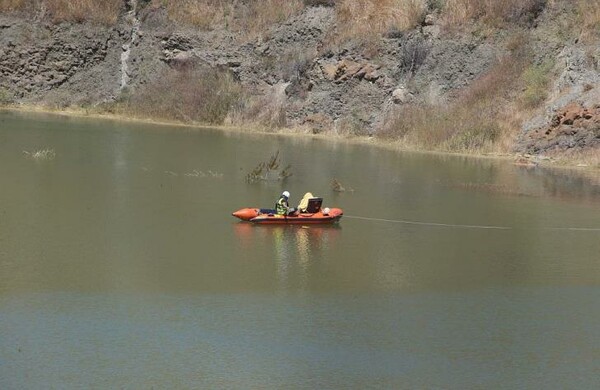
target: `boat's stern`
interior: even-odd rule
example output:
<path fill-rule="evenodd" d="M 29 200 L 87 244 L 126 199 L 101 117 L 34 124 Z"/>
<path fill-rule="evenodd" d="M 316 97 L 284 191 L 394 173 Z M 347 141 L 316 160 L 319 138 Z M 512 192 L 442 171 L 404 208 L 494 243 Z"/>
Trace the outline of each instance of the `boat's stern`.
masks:
<path fill-rule="evenodd" d="M 343 210 L 339 208 L 335 208 L 327 209 L 327 208 L 323 211 L 323 215 L 326 216 L 331 217 L 334 221 L 338 221 L 342 218 L 343 214 Z M 329 212 L 324 212 L 327 211 Z"/>

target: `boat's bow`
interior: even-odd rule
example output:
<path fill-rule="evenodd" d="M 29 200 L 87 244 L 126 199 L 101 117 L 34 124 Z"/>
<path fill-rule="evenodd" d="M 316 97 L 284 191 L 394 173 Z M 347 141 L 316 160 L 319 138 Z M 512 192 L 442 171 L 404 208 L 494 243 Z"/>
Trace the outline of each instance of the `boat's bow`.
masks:
<path fill-rule="evenodd" d="M 233 216 L 245 221 L 248 221 L 258 216 L 260 211 L 256 208 L 244 208 L 232 213 Z"/>

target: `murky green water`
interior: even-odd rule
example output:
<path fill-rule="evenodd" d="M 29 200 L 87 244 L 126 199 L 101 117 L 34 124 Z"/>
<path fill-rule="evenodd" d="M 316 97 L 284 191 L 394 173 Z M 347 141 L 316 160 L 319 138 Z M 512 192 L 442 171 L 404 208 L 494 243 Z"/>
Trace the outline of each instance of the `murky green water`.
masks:
<path fill-rule="evenodd" d="M 526 170 L 501 161 L 387 152 L 376 148 L 308 139 L 255 136 L 126 123 L 0 112 L 0 389 L 123 388 L 127 389 L 172 388 L 314 388 L 598 388 L 600 378 L 600 230 L 563 230 L 562 228 L 600 228 L 600 181 L 563 171 Z M 510 229 L 485 229 L 346 218 L 336 227 L 253 226 L 237 222 L 229 213 L 244 206 L 270 207 L 285 188 L 297 202 L 307 190 L 324 197 L 326 205 L 343 208 L 347 216 L 453 225 L 498 226 Z M 278 149 L 295 174 L 285 183 L 247 185 L 243 179 L 248 170 Z M 51 160 L 34 160 L 22 152 L 53 148 L 57 156 Z M 335 177 L 354 192 L 335 193 L 329 183 Z"/>

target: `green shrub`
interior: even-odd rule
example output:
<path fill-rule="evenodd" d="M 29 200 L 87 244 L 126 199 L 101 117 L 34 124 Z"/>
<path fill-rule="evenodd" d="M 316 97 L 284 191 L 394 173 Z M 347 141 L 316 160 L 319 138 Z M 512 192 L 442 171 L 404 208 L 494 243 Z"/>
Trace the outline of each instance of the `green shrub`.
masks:
<path fill-rule="evenodd" d="M 523 79 L 525 86 L 525 90 L 523 93 L 522 100 L 524 105 L 529 108 L 534 108 L 539 106 L 548 96 L 548 89 L 551 78 L 551 71 L 553 67 L 552 63 L 548 62 L 540 65 L 533 65 L 526 69 L 523 75 Z"/>
<path fill-rule="evenodd" d="M 12 93 L 8 90 L 5 88 L 0 87 L 0 105 L 5 105 L 12 104 L 14 101 L 14 97 Z"/>

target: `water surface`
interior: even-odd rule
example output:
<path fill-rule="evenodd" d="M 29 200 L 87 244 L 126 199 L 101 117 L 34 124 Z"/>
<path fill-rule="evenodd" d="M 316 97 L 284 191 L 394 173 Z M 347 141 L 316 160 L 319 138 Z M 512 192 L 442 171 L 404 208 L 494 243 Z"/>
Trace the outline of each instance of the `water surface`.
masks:
<path fill-rule="evenodd" d="M 600 231 L 568 229 L 600 228 L 600 187 L 593 173 L 583 177 L 573 172 L 518 168 L 505 161 L 391 152 L 368 146 L 293 137 L 264 136 L 0 111 L 0 389 L 79 388 L 598 388 L 600 364 Z M 325 198 L 325 205 L 343 208 L 347 216 L 376 220 L 344 218 L 338 227 L 255 226 L 237 222 L 229 213 L 244 206 L 270 207 L 285 188 L 297 202 L 307 190 Z M 250 185 L 243 180 L 248 171 L 277 150 L 294 173 L 288 181 Z M 57 156 L 50 160 L 34 160 L 22 152 L 53 148 Z M 337 193 L 330 188 L 335 177 L 351 192 Z M 485 229 L 433 224 L 502 227 L 507 229 Z"/>

